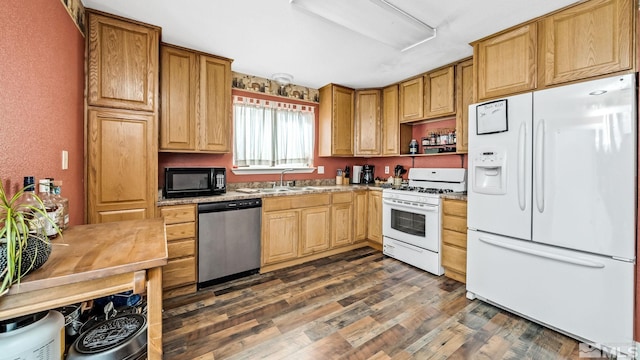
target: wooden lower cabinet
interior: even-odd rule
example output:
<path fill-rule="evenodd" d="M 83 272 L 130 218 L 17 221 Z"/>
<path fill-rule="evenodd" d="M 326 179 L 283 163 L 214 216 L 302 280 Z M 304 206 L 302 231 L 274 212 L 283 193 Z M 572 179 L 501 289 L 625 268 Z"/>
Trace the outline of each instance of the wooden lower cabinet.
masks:
<path fill-rule="evenodd" d="M 334 247 L 345 245 L 353 244 L 353 213 L 352 192 L 348 192 L 332 194 L 331 217 L 331 246 Z"/>
<path fill-rule="evenodd" d="M 263 198 L 261 245 L 262 249 L 261 264 L 261 271 L 265 272 L 298 264 L 361 247 L 366 246 L 368 219 L 364 216 L 367 212 L 367 198 L 368 190 L 330 192 L 302 195 L 292 195 Z M 380 197 L 382 192 L 376 191 Z"/>
<path fill-rule="evenodd" d="M 448 199 L 444 198 L 442 204 L 442 265 L 445 269 L 445 276 L 446 276 L 461 282 L 466 283 L 466 260 L 467 238 L 467 202 L 463 200 Z"/>
<path fill-rule="evenodd" d="M 163 279 L 162 283 L 163 291 L 163 298 L 169 298 L 181 295 L 192 293 L 197 290 L 197 264 L 196 215 L 197 213 L 195 204 L 168 206 L 158 208 L 158 216 L 165 219 L 165 228 L 167 241 L 168 257 L 168 263 L 162 268 L 163 274 Z"/>
<path fill-rule="evenodd" d="M 299 214 L 299 210 L 286 210 L 284 211 L 268 212 L 263 212 L 262 219 L 262 249 L 261 264 L 262 266 L 283 261 L 297 258 L 298 254 L 298 242 L 300 223 Z M 269 200 L 265 198 L 265 203 Z"/>
<path fill-rule="evenodd" d="M 382 237 L 382 191 L 372 190 L 368 192 L 367 207 L 368 212 L 367 213 L 368 222 L 367 231 L 367 237 L 369 240 L 382 245 L 383 240 Z"/>
<path fill-rule="evenodd" d="M 328 207 L 315 207 L 301 210 L 300 213 L 300 219 L 301 225 L 300 230 L 300 244 L 299 255 L 306 255 L 321 251 L 327 250 L 331 246 L 330 235 L 331 214 Z"/>
<path fill-rule="evenodd" d="M 362 241 L 366 240 L 367 236 L 367 226 L 368 228 L 367 220 L 367 216 L 368 212 L 367 209 L 367 205 L 368 191 L 355 191 L 353 195 L 354 227 L 354 242 Z"/>

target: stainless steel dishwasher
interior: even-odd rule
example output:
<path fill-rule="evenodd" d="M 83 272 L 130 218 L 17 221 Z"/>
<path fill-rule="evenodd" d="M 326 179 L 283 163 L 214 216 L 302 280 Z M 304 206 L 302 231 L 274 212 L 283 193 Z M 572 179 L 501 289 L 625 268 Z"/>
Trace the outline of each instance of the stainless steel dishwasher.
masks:
<path fill-rule="evenodd" d="M 261 209 L 262 203 L 261 199 L 246 199 L 242 200 L 198 204 L 199 227 L 198 238 L 198 288 L 201 288 L 258 272 L 260 265 L 260 259 Z"/>

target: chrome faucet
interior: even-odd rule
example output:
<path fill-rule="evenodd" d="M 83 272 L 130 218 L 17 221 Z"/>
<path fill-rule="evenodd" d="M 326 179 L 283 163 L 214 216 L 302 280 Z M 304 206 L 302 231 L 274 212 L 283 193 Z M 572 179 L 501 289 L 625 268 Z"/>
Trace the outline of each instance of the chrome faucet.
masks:
<path fill-rule="evenodd" d="M 280 181 L 280 187 L 284 187 L 283 178 L 285 172 L 289 172 L 295 170 L 291 168 L 287 168 L 289 169 L 285 169 L 281 172 Z"/>

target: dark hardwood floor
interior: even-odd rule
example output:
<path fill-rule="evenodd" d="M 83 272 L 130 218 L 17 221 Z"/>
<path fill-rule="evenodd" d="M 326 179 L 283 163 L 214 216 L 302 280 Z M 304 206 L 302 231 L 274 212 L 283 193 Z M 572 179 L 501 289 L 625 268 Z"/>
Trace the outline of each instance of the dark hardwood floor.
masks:
<path fill-rule="evenodd" d="M 380 251 L 364 248 L 279 271 L 256 275 L 214 286 L 190 295 L 165 301 L 163 326 L 165 359 L 419 359 L 578 359 L 579 343 L 575 340 L 478 300 L 472 301 L 465 298 L 465 285 L 445 277 L 438 277 L 382 255 Z"/>

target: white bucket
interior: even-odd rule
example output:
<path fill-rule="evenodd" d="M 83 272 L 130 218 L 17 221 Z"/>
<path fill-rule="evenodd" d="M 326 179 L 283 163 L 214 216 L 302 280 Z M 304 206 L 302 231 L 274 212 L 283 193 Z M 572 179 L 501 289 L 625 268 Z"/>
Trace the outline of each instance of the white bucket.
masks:
<path fill-rule="evenodd" d="M 45 316 L 34 322 L 25 326 L 4 332 L 0 334 L 0 360 L 8 360 L 15 359 L 28 360 L 51 359 L 62 359 L 65 345 L 64 343 L 65 325 L 64 316 L 60 313 L 51 309 Z"/>

